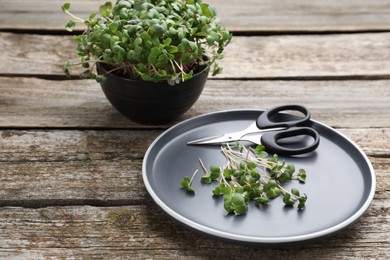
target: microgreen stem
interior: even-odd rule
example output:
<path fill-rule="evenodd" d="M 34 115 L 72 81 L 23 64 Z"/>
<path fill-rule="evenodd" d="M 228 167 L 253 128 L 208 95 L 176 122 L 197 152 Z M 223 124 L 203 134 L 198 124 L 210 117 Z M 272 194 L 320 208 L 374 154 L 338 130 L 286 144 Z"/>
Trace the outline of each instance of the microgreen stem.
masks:
<path fill-rule="evenodd" d="M 208 172 L 202 160 L 199 158 L 199 163 L 200 163 L 202 168 L 206 175 L 207 173 L 208 175 Z"/>
<path fill-rule="evenodd" d="M 67 10 L 64 10 L 64 13 L 68 15 L 74 19 L 73 21 L 83 23 L 85 23 L 86 20 L 82 19 L 78 17 L 77 17 L 71 13 Z"/>
<path fill-rule="evenodd" d="M 192 175 L 190 180 L 189 185 L 192 185 L 193 180 L 198 171 L 198 169 L 196 169 Z"/>
<path fill-rule="evenodd" d="M 286 193 L 290 194 L 295 200 L 297 200 L 301 197 L 295 195 L 288 191 L 281 185 L 279 183 L 277 184 L 279 189 L 281 189 L 283 194 Z"/>

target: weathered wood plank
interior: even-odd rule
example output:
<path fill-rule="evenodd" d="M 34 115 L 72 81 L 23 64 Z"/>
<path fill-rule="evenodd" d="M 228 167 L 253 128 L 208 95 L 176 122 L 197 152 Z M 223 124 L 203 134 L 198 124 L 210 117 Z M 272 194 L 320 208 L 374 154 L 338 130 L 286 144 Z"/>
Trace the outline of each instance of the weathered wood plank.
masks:
<path fill-rule="evenodd" d="M 371 81 L 367 80 L 351 81 L 259 81 L 209 80 L 199 100 L 180 120 L 206 113 L 228 109 L 250 108 L 263 109 L 282 104 L 291 103 L 299 103 L 308 106 L 312 111 L 312 118 L 335 127 L 350 127 L 354 128 L 369 127 L 390 127 L 390 95 L 389 80 L 383 80 Z M 99 86 L 94 80 L 72 80 L 62 81 L 31 78 L 22 78 L 0 77 L 0 128 L 48 127 L 57 128 L 144 128 L 149 127 L 135 124 L 121 115 L 109 104 Z"/>
<path fill-rule="evenodd" d="M 0 130 L 0 162 L 13 164 L 42 162 L 49 163 L 63 163 L 68 162 L 71 164 L 77 162 L 82 162 L 89 163 L 103 161 L 125 161 L 142 160 L 147 149 L 154 139 L 164 131 L 162 130 L 114 130 L 110 131 L 104 130 L 99 131 L 91 130 L 85 130 L 81 131 L 73 130 Z M 357 144 L 368 156 L 377 158 L 382 157 L 390 157 L 390 128 L 371 128 L 349 129 L 337 129 Z"/>
<path fill-rule="evenodd" d="M 81 162 L 104 161 L 138 160 L 143 158 L 147 148 L 158 135 L 162 133 L 162 130 L 103 130 L 99 131 L 87 130 L 82 131 L 74 130 L 61 131 L 57 130 L 0 130 L 0 162 L 20 163 L 29 162 L 68 162 L 73 163 L 77 161 Z M 381 152 L 381 149 L 386 149 L 385 144 L 375 143 L 371 143 L 382 138 L 386 138 L 387 131 L 376 130 L 377 138 L 370 140 L 364 138 L 362 142 L 366 141 L 371 142 L 370 145 L 376 151 Z"/>
<path fill-rule="evenodd" d="M 216 7 L 221 21 L 226 27 L 233 31 L 284 32 L 305 32 L 350 31 L 390 30 L 390 7 L 387 0 L 378 0 L 366 1 L 362 0 L 338 1 L 334 0 L 326 1 L 295 0 L 289 1 L 255 0 L 238 1 L 234 0 L 208 0 L 207 2 Z M 64 1 L 60 0 L 1 0 L 0 5 L 0 29 L 37 30 L 43 31 L 58 30 L 64 30 L 64 26 L 69 18 L 61 12 L 60 8 Z M 76 15 L 85 18 L 92 12 L 98 12 L 98 5 L 104 1 L 86 0 L 81 1 L 71 0 L 72 9 Z"/>
<path fill-rule="evenodd" d="M 266 259 L 272 258 L 279 259 L 305 259 L 309 257 L 315 259 L 360 258 L 385 259 L 389 257 L 388 246 L 390 242 L 389 231 L 389 206 L 387 201 L 382 204 L 377 200 L 363 217 L 356 223 L 341 233 L 319 242 L 298 247 L 273 249 L 249 247 L 225 243 L 199 235 L 179 225 L 170 219 L 154 204 L 121 207 L 99 208 L 86 206 L 82 207 L 53 207 L 37 209 L 3 208 L 0 212 L 0 225 L 2 229 L 0 236 L 0 257 L 37 258 L 99 258 L 109 259 L 126 258 L 139 259 L 206 258 L 251 259 L 255 258 Z"/>
<path fill-rule="evenodd" d="M 52 205 L 60 206 L 69 205 L 86 205 L 105 206 L 128 205 L 144 203 L 147 198 L 147 194 L 145 190 L 141 175 L 141 170 L 142 160 L 122 160 L 116 161 L 98 160 L 94 161 L 82 161 L 60 162 L 48 162 L 30 163 L 26 162 L 18 163 L 8 163 L 0 162 L 1 183 L 0 200 L 0 206 L 33 207 L 44 207 Z"/>
<path fill-rule="evenodd" d="M 321 77 L 363 77 L 386 78 L 390 77 L 390 33 L 365 34 L 315 35 L 252 37 L 235 37 L 226 49 L 225 59 L 220 62 L 225 71 L 217 78 L 240 78 L 253 79 L 260 78 L 264 79 L 273 78 L 312 78 L 317 79 Z M 29 75 L 52 76 L 64 76 L 61 66 L 68 60 L 75 59 L 75 44 L 70 36 L 58 36 L 0 33 L 0 46 L 2 46 L 0 69 L 0 75 Z"/>
<path fill-rule="evenodd" d="M 379 33 L 375 34 L 351 34 L 329 35 L 276 36 L 262 37 L 235 37 L 232 41 L 232 45 L 227 46 L 225 58 L 220 62 L 225 71 L 218 78 L 309 78 L 320 79 L 328 77 L 353 77 L 357 76 L 374 77 L 388 77 L 390 70 L 390 62 L 385 61 L 390 55 L 390 34 L 386 33 Z"/>
<path fill-rule="evenodd" d="M 35 207 L 55 205 L 118 205 L 137 204 L 146 200 L 147 196 L 141 177 L 141 170 L 143 155 L 150 144 L 161 131 L 140 130 L 132 131 L 27 131 L 4 130 L 0 132 L 1 137 L 0 148 L 0 206 L 22 206 Z M 373 164 L 378 179 L 377 196 L 383 199 L 390 199 L 390 128 L 384 129 L 341 129 L 341 131 L 357 143 L 368 155 Z"/>

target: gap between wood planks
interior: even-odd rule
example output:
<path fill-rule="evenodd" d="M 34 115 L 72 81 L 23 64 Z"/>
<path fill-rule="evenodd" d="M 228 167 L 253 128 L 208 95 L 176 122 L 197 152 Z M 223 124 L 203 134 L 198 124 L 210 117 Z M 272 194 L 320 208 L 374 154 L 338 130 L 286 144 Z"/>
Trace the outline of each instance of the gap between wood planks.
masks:
<path fill-rule="evenodd" d="M 60 199 L 62 200 L 56 199 L 51 200 L 47 199 L 35 199 L 33 200 L 0 200 L 0 207 L 15 207 L 36 209 L 50 207 L 80 206 L 105 207 L 117 207 L 124 206 L 143 205 L 147 205 L 151 203 L 151 200 L 132 200 L 128 199 L 118 200 L 119 199 L 113 200 L 104 200 L 106 201 L 95 199 Z"/>
<path fill-rule="evenodd" d="M 283 77 L 279 76 L 271 77 L 241 77 L 218 78 L 210 78 L 207 80 L 212 80 L 221 81 L 225 80 L 240 81 L 281 81 L 279 80 L 288 81 L 313 81 L 336 80 L 342 81 L 357 80 L 390 80 L 390 75 L 383 75 L 379 74 L 377 75 L 356 75 L 334 76 L 289 76 Z M 19 74 L 5 73 L 0 75 L 0 79 L 2 77 L 16 77 L 33 78 L 49 80 L 56 80 L 60 81 L 65 80 L 78 80 L 83 79 L 76 75 L 68 77 L 64 75 L 59 75 L 37 74 Z"/>
<path fill-rule="evenodd" d="M 253 31 L 249 30 L 247 31 L 243 31 L 229 30 L 234 36 L 272 36 L 295 35 L 321 35 L 344 34 L 353 34 L 376 33 L 383 33 L 390 32 L 390 30 L 386 29 L 352 29 L 350 30 L 322 30 L 314 31 L 304 30 L 300 31 L 292 30 L 264 31 Z M 61 36 L 64 35 L 75 35 L 82 34 L 84 30 L 76 30 L 69 32 L 65 30 L 53 29 L 49 30 L 35 29 L 6 28 L 5 28 L 1 29 L 0 28 L 0 32 L 14 33 L 19 34 L 29 34 Z"/>

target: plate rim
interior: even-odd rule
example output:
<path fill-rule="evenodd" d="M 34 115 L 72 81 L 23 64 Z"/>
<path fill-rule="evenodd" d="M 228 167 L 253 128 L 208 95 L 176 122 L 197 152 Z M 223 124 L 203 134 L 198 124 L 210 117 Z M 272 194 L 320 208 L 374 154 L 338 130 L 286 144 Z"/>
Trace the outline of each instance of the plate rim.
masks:
<path fill-rule="evenodd" d="M 369 159 L 362 149 L 352 140 L 347 136 L 335 129 L 321 122 L 311 119 L 310 121 L 335 133 L 351 144 L 364 159 L 364 163 L 368 166 L 371 179 L 371 183 L 370 190 L 366 199 L 361 207 L 356 211 L 350 217 L 334 226 L 319 231 L 306 234 L 283 237 L 260 237 L 240 235 L 214 229 L 198 223 L 181 215 L 164 203 L 154 191 L 147 177 L 146 169 L 149 156 L 156 144 L 167 134 L 175 129 L 200 119 L 226 113 L 242 113 L 263 112 L 266 110 L 260 109 L 227 109 L 203 114 L 195 116 L 177 123 L 162 132 L 149 146 L 145 153 L 142 165 L 142 178 L 147 191 L 157 205 L 163 209 L 169 216 L 190 228 L 200 232 L 220 239 L 229 241 L 261 245 L 290 244 L 298 243 L 306 241 L 313 240 L 328 236 L 340 231 L 349 226 L 359 219 L 364 214 L 371 204 L 375 195 L 376 183 L 376 177 L 374 169 Z"/>

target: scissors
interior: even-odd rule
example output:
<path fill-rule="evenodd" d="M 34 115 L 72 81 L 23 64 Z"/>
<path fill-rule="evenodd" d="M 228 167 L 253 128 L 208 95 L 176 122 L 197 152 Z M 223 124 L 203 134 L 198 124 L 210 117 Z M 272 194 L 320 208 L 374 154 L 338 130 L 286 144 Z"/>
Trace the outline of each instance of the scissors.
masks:
<path fill-rule="evenodd" d="M 186 144 L 192 145 L 208 145 L 219 144 L 219 145 L 237 141 L 248 141 L 257 144 L 261 144 L 265 146 L 268 151 L 282 155 L 295 155 L 307 153 L 315 150 L 319 145 L 319 134 L 312 128 L 306 126 L 310 124 L 310 119 L 311 113 L 306 107 L 299 105 L 284 105 L 282 106 L 277 106 L 265 111 L 258 117 L 256 121 L 243 130 L 237 132 L 227 133 L 221 136 L 208 137 L 191 141 Z M 299 137 L 297 136 L 312 137 L 313 141 L 309 144 L 302 142 L 299 143 L 298 147 L 288 147 L 281 145 L 281 140 L 290 137 Z M 299 117 L 285 113 L 278 113 L 285 110 L 293 111 L 297 111 L 303 114 L 303 117 Z M 283 120 L 271 121 L 272 117 L 278 114 L 280 118 L 288 116 L 289 119 Z"/>

